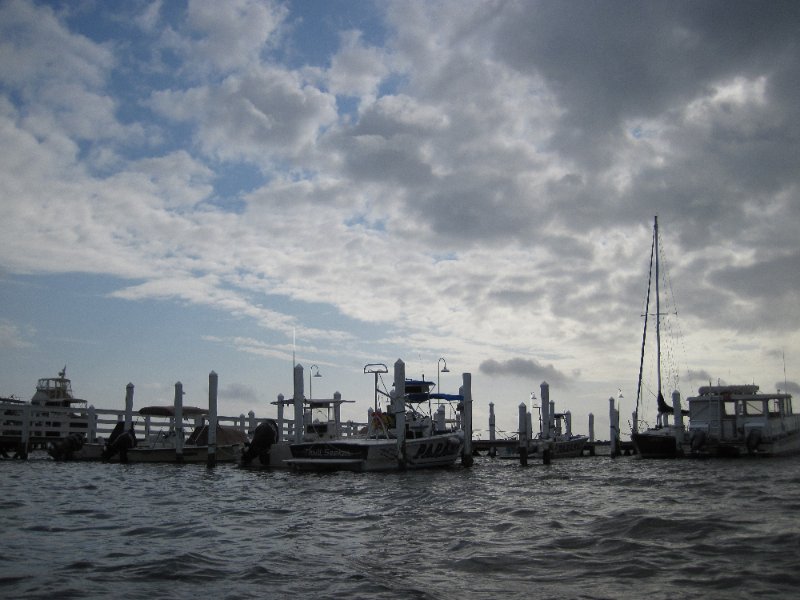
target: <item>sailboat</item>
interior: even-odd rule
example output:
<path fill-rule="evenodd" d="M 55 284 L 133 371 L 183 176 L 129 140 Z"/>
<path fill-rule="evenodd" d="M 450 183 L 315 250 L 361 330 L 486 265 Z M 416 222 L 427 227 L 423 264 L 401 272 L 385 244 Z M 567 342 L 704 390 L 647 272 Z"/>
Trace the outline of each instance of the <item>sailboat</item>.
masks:
<path fill-rule="evenodd" d="M 651 250 L 648 285 L 647 290 L 639 374 L 637 389 L 636 412 L 638 416 L 642 399 L 642 385 L 648 325 L 650 314 L 650 297 L 653 283 L 655 279 L 655 311 L 657 394 L 657 421 L 655 426 L 639 433 L 635 428 L 631 435 L 631 438 L 637 453 L 643 458 L 675 458 L 683 455 L 682 447 L 686 434 L 681 417 L 689 412 L 680 410 L 680 394 L 676 390 L 672 395 L 672 406 L 668 405 L 663 396 L 662 388 L 661 317 L 659 271 L 659 251 L 658 216 L 654 219 L 653 239 Z M 669 423 L 669 414 L 673 415 L 672 424 Z"/>

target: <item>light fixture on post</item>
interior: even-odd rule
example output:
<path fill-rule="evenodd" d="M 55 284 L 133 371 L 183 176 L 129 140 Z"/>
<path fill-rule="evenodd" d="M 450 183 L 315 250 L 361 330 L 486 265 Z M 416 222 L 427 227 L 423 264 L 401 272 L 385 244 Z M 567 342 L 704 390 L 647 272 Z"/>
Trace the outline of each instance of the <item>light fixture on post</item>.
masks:
<path fill-rule="evenodd" d="M 318 377 L 316 378 L 322 377 L 316 364 L 312 364 L 309 370 L 309 401 L 313 400 L 312 387 L 312 377 Z"/>
<path fill-rule="evenodd" d="M 443 356 L 437 360 L 437 393 L 441 394 L 440 383 L 440 373 L 448 373 L 450 372 L 447 366 L 446 360 Z M 437 406 L 442 403 L 440 400 L 437 404 Z M 443 367 L 441 367 L 441 363 L 445 363 Z"/>

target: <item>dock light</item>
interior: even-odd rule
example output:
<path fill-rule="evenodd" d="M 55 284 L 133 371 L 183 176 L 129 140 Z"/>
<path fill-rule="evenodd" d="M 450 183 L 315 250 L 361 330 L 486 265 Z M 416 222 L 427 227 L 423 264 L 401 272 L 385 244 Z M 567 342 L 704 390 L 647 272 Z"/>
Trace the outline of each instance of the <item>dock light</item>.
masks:
<path fill-rule="evenodd" d="M 309 370 L 309 401 L 313 399 L 312 388 L 312 376 L 317 378 L 322 377 L 316 364 L 312 364 Z"/>

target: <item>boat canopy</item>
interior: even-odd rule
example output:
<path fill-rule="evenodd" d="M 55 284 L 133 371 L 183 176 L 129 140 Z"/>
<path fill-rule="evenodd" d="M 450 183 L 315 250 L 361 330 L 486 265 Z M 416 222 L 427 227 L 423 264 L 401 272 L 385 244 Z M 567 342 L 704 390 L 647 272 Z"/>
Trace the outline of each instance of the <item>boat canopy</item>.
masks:
<path fill-rule="evenodd" d="M 175 406 L 148 406 L 142 408 L 138 411 L 140 415 L 148 416 L 175 417 Z M 191 406 L 182 406 L 182 413 L 184 417 L 201 416 L 208 414 L 208 409 Z"/>

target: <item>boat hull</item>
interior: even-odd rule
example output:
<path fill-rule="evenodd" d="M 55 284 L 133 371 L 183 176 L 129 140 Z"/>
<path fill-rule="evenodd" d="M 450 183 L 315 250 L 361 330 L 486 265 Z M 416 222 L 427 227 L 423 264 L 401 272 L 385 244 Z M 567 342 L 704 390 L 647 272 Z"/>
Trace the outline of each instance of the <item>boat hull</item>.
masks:
<path fill-rule="evenodd" d="M 677 441 L 674 431 L 662 429 L 631 434 L 631 439 L 633 443 L 637 454 L 642 458 L 650 459 L 677 458 L 683 456 L 683 452 L 682 445 Z"/>
<path fill-rule="evenodd" d="M 184 446 L 182 455 L 179 460 L 174 447 L 166 447 L 152 448 L 140 447 L 128 449 L 126 455 L 126 463 L 208 463 L 208 446 Z M 81 449 L 71 454 L 69 460 L 85 461 L 102 460 L 104 444 L 89 443 L 84 445 Z M 241 448 L 240 444 L 217 446 L 216 451 L 216 462 L 221 463 L 239 461 L 241 454 Z M 109 462 L 120 462 L 120 455 L 116 454 L 107 461 Z"/>
<path fill-rule="evenodd" d="M 388 471 L 406 469 L 416 469 L 452 466 L 461 455 L 463 447 L 463 435 L 458 433 L 405 440 L 404 460 L 400 458 L 397 441 L 393 439 L 379 439 L 361 438 L 345 440 L 317 441 L 292 444 L 290 448 L 292 457 L 285 462 L 294 469 L 304 471 L 333 471 L 337 470 L 360 471 Z"/>

